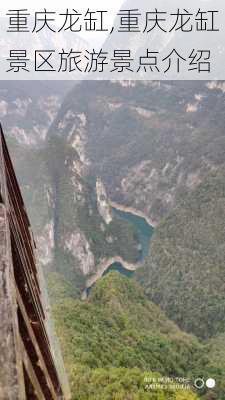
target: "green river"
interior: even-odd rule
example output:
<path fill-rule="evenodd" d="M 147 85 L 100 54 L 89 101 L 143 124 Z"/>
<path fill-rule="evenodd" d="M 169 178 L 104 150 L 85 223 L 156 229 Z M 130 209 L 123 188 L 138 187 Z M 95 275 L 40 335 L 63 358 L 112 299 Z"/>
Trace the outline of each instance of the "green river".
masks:
<path fill-rule="evenodd" d="M 149 224 L 144 218 L 129 212 L 122 211 L 115 208 L 112 208 L 114 215 L 120 218 L 128 221 L 133 224 L 137 232 L 138 236 L 139 242 L 141 246 L 140 256 L 138 262 L 142 262 L 148 254 L 149 250 L 150 241 L 154 231 L 154 227 Z M 111 264 L 103 274 L 103 276 L 112 271 L 117 271 L 129 277 L 131 277 L 135 272 L 127 269 L 119 262 L 114 262 L 116 263 Z M 87 296 L 90 293 L 91 287 L 86 289 Z"/>

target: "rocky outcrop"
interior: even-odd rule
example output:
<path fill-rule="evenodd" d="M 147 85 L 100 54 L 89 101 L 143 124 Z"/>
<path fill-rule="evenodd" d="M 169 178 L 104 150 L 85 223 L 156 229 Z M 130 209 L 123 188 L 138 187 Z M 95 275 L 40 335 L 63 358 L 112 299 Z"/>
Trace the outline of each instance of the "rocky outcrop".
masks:
<path fill-rule="evenodd" d="M 7 85 L 3 82 L 0 83 L 0 112 L 1 122 L 7 129 L 7 135 L 8 135 L 22 145 L 30 147 L 42 144 L 46 137 L 46 135 L 51 124 L 55 118 L 60 108 L 63 97 L 67 90 L 68 86 L 66 83 L 64 89 L 61 83 L 55 82 L 44 86 L 42 82 L 29 82 L 19 81 L 13 85 L 12 83 Z"/>
<path fill-rule="evenodd" d="M 124 268 L 130 271 L 136 271 L 140 265 L 138 263 L 136 264 L 132 264 L 127 262 L 120 257 L 119 256 L 115 256 L 108 259 L 103 259 L 99 265 L 97 265 L 96 269 L 96 273 L 95 273 L 88 278 L 86 282 L 86 288 L 83 292 L 82 294 L 82 298 L 83 300 L 87 297 L 87 293 L 86 289 L 91 288 L 97 281 L 99 279 L 103 276 L 104 272 L 114 263 L 118 263 L 122 264 Z"/>
<path fill-rule="evenodd" d="M 64 248 L 69 251 L 70 251 L 73 256 L 77 259 L 79 263 L 79 267 L 84 276 L 88 275 L 89 274 L 93 271 L 95 264 L 95 259 L 93 254 L 90 249 L 90 246 L 88 242 L 83 233 L 77 230 L 73 233 L 69 235 L 65 238 L 64 244 Z"/>
<path fill-rule="evenodd" d="M 109 200 L 108 199 L 105 187 L 103 183 L 100 178 L 97 178 L 96 185 L 97 205 L 99 213 L 102 217 L 106 224 L 109 224 L 112 220 L 112 214 Z"/>
<path fill-rule="evenodd" d="M 37 236 L 37 244 L 39 261 L 41 265 L 45 266 L 49 264 L 53 261 L 54 253 L 54 232 L 53 221 L 52 221 L 45 225 L 43 229 L 42 234 Z"/>
<path fill-rule="evenodd" d="M 122 211 L 127 212 L 140 217 L 144 219 L 145 219 L 146 222 L 153 227 L 155 227 L 157 224 L 157 222 L 152 219 L 151 219 L 143 213 L 143 212 L 136 209 L 132 207 L 125 206 L 117 203 L 113 201 L 110 201 L 111 208 L 112 207 Z"/>

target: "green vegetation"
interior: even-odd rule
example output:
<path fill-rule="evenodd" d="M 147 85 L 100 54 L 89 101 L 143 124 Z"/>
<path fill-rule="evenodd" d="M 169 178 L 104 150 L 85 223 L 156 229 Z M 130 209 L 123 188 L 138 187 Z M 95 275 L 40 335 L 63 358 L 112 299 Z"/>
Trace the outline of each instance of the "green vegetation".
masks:
<path fill-rule="evenodd" d="M 72 400 L 154 400 L 197 400 L 200 398 L 190 391 L 184 390 L 171 390 L 167 389 L 149 390 L 145 389 L 145 377 L 159 379 L 161 374 L 153 373 L 145 373 L 137 368 L 130 369 L 126 368 L 111 368 L 105 369 L 101 368 L 95 369 L 91 369 L 84 366 L 76 366 L 72 369 L 72 380 L 71 382 L 73 395 Z"/>
<path fill-rule="evenodd" d="M 101 177 L 106 185 L 110 197 L 127 205 L 135 206 L 141 210 L 147 209 L 150 216 L 160 220 L 169 213 L 179 197 L 180 192 L 187 193 L 187 185 L 193 177 L 200 181 L 214 166 L 224 165 L 225 146 L 224 127 L 224 93 L 220 90 L 210 90 L 207 86 L 207 82 L 174 82 L 137 82 L 131 87 L 122 87 L 119 83 L 105 82 L 82 82 L 76 86 L 66 98 L 50 131 L 53 135 L 55 131 L 65 136 L 70 134 L 70 125 L 61 132 L 58 126 L 68 113 L 84 114 L 87 122 L 85 127 L 86 147 L 87 155 L 91 163 L 91 174 Z M 121 182 L 126 179 L 128 184 L 121 190 Z M 195 105 L 193 112 L 187 112 L 191 105 Z M 172 201 L 167 201 L 168 195 L 172 197 Z"/>
<path fill-rule="evenodd" d="M 99 214 L 97 208 L 95 186 L 96 178 L 84 177 L 77 173 L 73 163 L 80 163 L 78 154 L 65 137 L 57 135 L 50 135 L 41 147 L 34 148 L 19 144 L 15 138 L 9 138 L 8 143 L 12 157 L 15 162 L 15 169 L 18 176 L 25 202 L 34 232 L 36 237 L 43 235 L 43 230 L 48 223 L 53 223 L 54 261 L 48 265 L 48 270 L 52 269 L 60 274 L 73 284 L 74 292 L 79 297 L 85 286 L 85 278 L 80 267 L 80 262 L 74 254 L 76 250 L 66 248 L 65 243 L 77 230 L 84 234 L 90 246 L 90 250 L 94 254 L 96 267 L 103 257 L 109 258 L 118 255 L 130 262 L 135 263 L 138 259 L 138 240 L 137 233 L 132 224 L 115 217 L 108 226 Z"/>
<path fill-rule="evenodd" d="M 72 282 L 71 281 L 66 279 L 62 274 L 55 272 L 50 272 L 48 275 L 47 283 L 48 289 L 48 293 L 51 300 L 56 299 L 53 301 L 61 301 L 68 298 L 77 298 L 77 292 Z"/>
<path fill-rule="evenodd" d="M 42 146 L 33 148 L 18 144 L 15 138 L 11 139 L 11 149 L 29 213 L 36 234 L 41 235 L 46 223 L 54 222 L 54 273 L 49 272 L 49 281 L 56 322 L 71 380 L 74 400 L 139 400 L 152 399 L 193 400 L 197 397 L 190 392 L 164 392 L 149 393 L 144 390 L 143 380 L 146 373 L 176 376 L 215 378 L 217 382 L 216 389 L 198 394 L 205 400 L 225 400 L 224 378 L 225 360 L 224 348 L 225 308 L 224 262 L 225 258 L 224 223 L 225 218 L 224 129 L 224 94 L 222 90 L 208 90 L 206 82 L 135 83 L 134 87 L 122 87 L 120 83 L 102 82 L 81 82 L 66 98 Z M 145 296 L 137 284 L 115 273 L 110 274 L 98 282 L 87 302 L 78 301 L 85 282 L 77 254 L 83 244 L 69 250 L 66 245 L 77 231 L 85 235 L 97 265 L 101 257 L 121 256 L 128 261 L 135 262 L 138 256 L 136 232 L 129 223 L 116 218 L 107 226 L 97 211 L 95 185 L 95 176 L 101 177 L 111 198 L 145 211 L 156 220 L 161 222 L 155 231 L 149 255 L 144 266 L 135 276 L 145 288 Z M 91 167 L 84 166 L 72 141 L 82 124 L 85 152 Z M 82 113 L 84 122 L 78 125 Z M 207 177 L 208 172 L 220 170 Z"/>
<path fill-rule="evenodd" d="M 172 213 L 159 225 L 153 236 L 150 248 L 150 255 L 146 261 L 143 269 L 137 272 L 137 277 L 144 286 L 148 297 L 166 311 L 167 316 L 175 321 L 182 329 L 204 339 L 217 335 L 225 331 L 225 283 L 224 279 L 225 267 L 224 263 L 225 255 L 224 227 L 225 213 L 225 176 L 223 171 L 213 173 L 176 207 Z"/>
<path fill-rule="evenodd" d="M 67 367 L 70 374 L 74 400 L 96 399 L 129 399 L 133 400 L 140 399 L 180 399 L 189 400 L 197 398 L 190 392 L 183 392 L 170 393 L 166 391 L 154 393 L 146 392 L 143 382 L 146 373 L 177 377 L 189 377 L 192 383 L 197 376 L 205 379 L 214 376 L 222 386 L 223 366 L 217 366 L 208 356 L 208 345 L 202 344 L 193 336 L 182 332 L 174 323 L 167 319 L 164 313 L 155 305 L 148 301 L 142 290 L 134 280 L 127 278 L 116 272 L 112 272 L 100 280 L 92 290 L 88 301 L 84 302 L 72 298 L 70 287 L 66 298 L 66 291 L 62 290 L 62 283 L 53 279 L 51 285 L 55 286 L 59 285 L 60 289 L 54 289 L 56 296 L 53 302 L 56 325 L 60 339 Z M 199 393 L 207 400 L 214 399 L 212 390 L 205 393 Z M 225 399 L 221 388 L 218 384 L 216 393 L 220 400 Z"/>
<path fill-rule="evenodd" d="M 171 375 L 180 375 L 186 367 L 190 369 L 194 366 L 191 354 L 194 349 L 197 358 L 201 351 L 201 347 L 194 338 L 183 333 L 161 313 L 158 307 L 148 302 L 139 287 L 130 280 L 123 277 L 117 273 L 111 273 L 101 280 L 92 291 L 88 302 L 83 302 L 67 299 L 57 305 L 56 313 L 60 326 L 64 326 L 65 334 L 71 338 L 64 346 L 66 354 L 73 364 L 75 360 L 87 365 L 92 368 L 100 368 L 108 366 L 133 368 L 138 367 L 144 370 L 148 369 Z"/>
<path fill-rule="evenodd" d="M 97 265 L 102 258 L 109 258 L 116 255 L 120 256 L 128 262 L 137 263 L 139 255 L 138 250 L 138 246 L 139 242 L 137 233 L 131 222 L 122 220 L 118 217 L 114 216 L 112 221 L 107 225 L 98 213 L 96 201 L 92 200 L 91 197 L 86 197 L 84 204 L 80 205 L 77 212 L 77 223 L 87 239 L 89 243 L 96 260 Z M 90 209 L 92 210 L 92 214 L 90 216 Z"/>
<path fill-rule="evenodd" d="M 118 255 L 130 262 L 136 262 L 138 259 L 138 241 L 137 234 L 131 223 L 127 222 L 115 217 L 111 223 L 107 225 L 98 213 L 95 186 L 95 179 L 83 177 L 79 174 L 74 166 L 80 162 L 78 154 L 65 137 L 56 135 L 49 137 L 43 156 L 45 159 L 51 183 L 52 191 L 52 200 L 54 231 L 54 263 L 55 269 L 67 279 L 73 282 L 74 289 L 79 295 L 84 287 L 85 279 L 78 259 L 75 255 L 75 249 L 70 249 L 66 248 L 66 243 L 72 235 L 78 232 L 84 234 L 86 239 L 95 258 L 95 265 L 97 266 L 101 259 Z"/>

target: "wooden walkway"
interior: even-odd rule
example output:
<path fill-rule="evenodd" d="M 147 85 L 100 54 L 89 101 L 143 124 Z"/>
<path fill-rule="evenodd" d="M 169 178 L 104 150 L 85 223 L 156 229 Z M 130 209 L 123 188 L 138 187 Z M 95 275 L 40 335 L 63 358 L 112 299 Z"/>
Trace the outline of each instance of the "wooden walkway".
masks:
<path fill-rule="evenodd" d="M 0 400 L 50 400 L 65 399 L 58 374 L 52 354 L 51 347 L 45 325 L 45 313 L 41 298 L 41 292 L 35 258 L 35 245 L 29 221 L 24 205 L 22 197 L 1 127 L 0 128 Z"/>

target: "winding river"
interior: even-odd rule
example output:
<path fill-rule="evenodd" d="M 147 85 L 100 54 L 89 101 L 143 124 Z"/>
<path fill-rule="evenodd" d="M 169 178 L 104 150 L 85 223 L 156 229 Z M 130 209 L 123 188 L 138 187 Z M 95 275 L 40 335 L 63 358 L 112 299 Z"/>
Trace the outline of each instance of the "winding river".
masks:
<path fill-rule="evenodd" d="M 124 211 L 125 207 L 120 206 L 116 207 L 114 202 L 112 206 L 112 210 L 113 214 L 122 219 L 128 221 L 135 227 L 140 245 L 140 254 L 139 259 L 137 264 L 130 264 L 123 260 L 119 257 L 115 257 L 109 260 L 104 260 L 98 269 L 98 273 L 90 279 L 87 283 L 87 287 L 83 294 L 82 298 L 86 298 L 89 294 L 91 289 L 99 278 L 103 276 L 112 271 L 117 271 L 126 276 L 131 277 L 140 264 L 141 264 L 148 254 L 150 242 L 152 236 L 154 231 L 154 228 L 144 216 L 141 216 L 136 213 L 130 211 Z"/>

